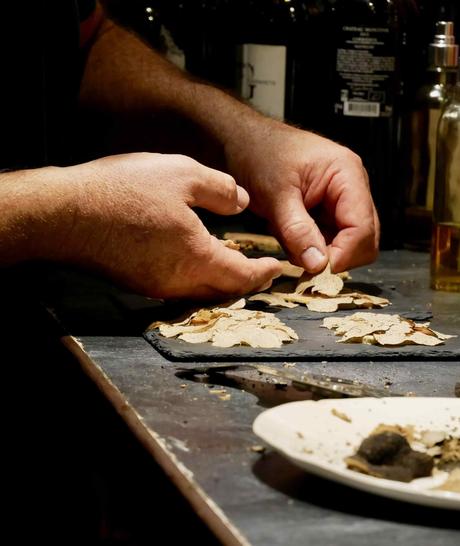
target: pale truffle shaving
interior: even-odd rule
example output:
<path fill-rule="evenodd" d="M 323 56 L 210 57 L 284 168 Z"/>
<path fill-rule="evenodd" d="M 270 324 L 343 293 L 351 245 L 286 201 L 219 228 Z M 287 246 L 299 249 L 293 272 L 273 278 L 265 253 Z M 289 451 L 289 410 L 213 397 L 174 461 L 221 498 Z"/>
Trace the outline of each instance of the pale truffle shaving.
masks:
<path fill-rule="evenodd" d="M 358 312 L 343 318 L 338 317 L 324 318 L 322 326 L 335 331 L 337 336 L 343 336 L 337 341 L 343 343 L 352 342 L 356 343 L 375 344 L 385 346 L 400 346 L 410 344 L 432 346 L 443 344 L 446 339 L 454 336 L 440 334 L 428 327 L 429 323 L 417 324 L 410 320 L 402 318 L 398 315 L 393 315 Z"/>
<path fill-rule="evenodd" d="M 345 297 L 323 298 L 319 297 L 313 298 L 310 302 L 306 303 L 306 307 L 311 311 L 320 312 L 332 312 L 337 311 L 339 307 L 345 308 L 353 304 L 353 298 L 347 296 Z"/>
<path fill-rule="evenodd" d="M 261 301 L 271 306 L 288 307 L 294 307 L 298 304 L 305 305 L 310 311 L 327 313 L 331 313 L 341 309 L 368 308 L 382 308 L 390 304 L 388 299 L 375 296 L 344 288 L 343 278 L 349 278 L 349 275 L 331 273 L 330 264 L 324 271 L 314 276 L 304 273 L 294 288 L 292 281 L 282 283 L 269 293 L 261 293 L 251 297 L 250 301 Z"/>
<path fill-rule="evenodd" d="M 317 293 L 332 297 L 337 296 L 343 288 L 344 284 L 340 276 L 332 274 L 330 265 L 329 263 L 322 272 L 316 275 L 313 275 L 306 273 L 301 277 L 295 290 L 296 294 L 303 294 L 310 287 L 312 293 Z"/>
<path fill-rule="evenodd" d="M 291 308 L 297 307 L 297 304 L 289 301 L 282 297 L 281 295 L 273 293 L 260 293 L 252 296 L 247 299 L 250 301 L 261 301 L 270 305 L 274 306 L 278 306 L 282 307 Z"/>
<path fill-rule="evenodd" d="M 174 337 L 190 343 L 201 343 L 210 342 L 213 346 L 228 347 L 242 345 L 265 348 L 279 348 L 285 343 L 299 339 L 296 332 L 286 325 L 273 314 L 260 311 L 253 311 L 241 308 L 245 303 L 244 298 L 228 306 L 201 309 L 190 314 L 188 318 L 178 323 L 170 322 L 155 322 L 148 329 L 158 329 L 160 334 L 167 338 Z"/>

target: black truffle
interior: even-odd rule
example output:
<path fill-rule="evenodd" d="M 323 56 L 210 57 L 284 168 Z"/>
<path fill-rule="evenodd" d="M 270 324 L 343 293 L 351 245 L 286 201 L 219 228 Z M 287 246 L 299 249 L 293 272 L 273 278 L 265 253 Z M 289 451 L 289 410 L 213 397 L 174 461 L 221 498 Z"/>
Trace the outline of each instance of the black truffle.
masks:
<path fill-rule="evenodd" d="M 433 457 L 427 454 L 413 450 L 405 438 L 397 433 L 387 431 L 370 436 L 363 441 L 356 454 L 346 459 L 347 465 L 350 469 L 377 477 L 406 482 L 410 482 L 414 479 L 431 475 L 434 463 Z"/>

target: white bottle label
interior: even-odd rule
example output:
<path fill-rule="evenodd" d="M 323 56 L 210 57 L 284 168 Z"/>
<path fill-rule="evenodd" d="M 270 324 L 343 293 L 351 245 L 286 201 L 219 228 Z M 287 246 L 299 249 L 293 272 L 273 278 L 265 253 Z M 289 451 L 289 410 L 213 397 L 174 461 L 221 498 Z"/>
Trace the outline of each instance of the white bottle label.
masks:
<path fill-rule="evenodd" d="M 286 47 L 274 45 L 243 44 L 241 48 L 241 69 L 240 92 L 243 98 L 248 101 L 258 110 L 270 116 L 280 119 L 284 119 L 285 88 L 286 70 Z"/>

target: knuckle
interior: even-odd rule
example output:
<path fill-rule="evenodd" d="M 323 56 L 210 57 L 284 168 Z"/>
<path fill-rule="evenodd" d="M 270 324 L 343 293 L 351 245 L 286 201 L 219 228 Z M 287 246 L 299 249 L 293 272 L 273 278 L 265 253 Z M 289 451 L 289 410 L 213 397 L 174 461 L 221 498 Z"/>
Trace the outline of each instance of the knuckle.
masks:
<path fill-rule="evenodd" d="M 358 170 L 364 171 L 362 172 L 365 173 L 365 177 L 367 177 L 367 173 L 365 168 L 361 157 L 351 149 L 344 146 L 341 146 L 340 162 L 347 165 L 351 165 Z"/>
<path fill-rule="evenodd" d="M 136 162 L 139 168 L 143 168 L 146 166 L 145 163 L 151 161 L 152 158 L 154 154 L 147 152 L 142 152 L 144 151 L 140 152 L 135 152 L 127 154 L 123 154 L 119 156 L 122 160 L 127 160 Z"/>
<path fill-rule="evenodd" d="M 197 167 L 199 165 L 197 161 L 190 157 L 182 154 L 172 154 L 168 156 L 168 159 L 172 161 L 176 168 L 181 169 L 187 173 L 192 173 Z"/>
<path fill-rule="evenodd" d="M 344 148 L 344 159 L 354 164 L 358 167 L 364 169 L 363 163 L 361 157 L 349 148 Z"/>
<path fill-rule="evenodd" d="M 223 174 L 222 179 L 222 187 L 225 193 L 226 197 L 233 200 L 237 197 L 237 186 L 236 182 L 232 176 L 225 174 Z"/>
<path fill-rule="evenodd" d="M 301 241 L 310 236 L 314 230 L 315 226 L 314 222 L 311 220 L 310 222 L 304 221 L 300 221 L 293 222 L 281 227 L 280 232 L 281 236 L 284 240 L 291 241 Z"/>
<path fill-rule="evenodd" d="M 144 151 L 140 151 L 138 152 L 134 152 L 136 153 L 132 154 L 140 159 L 147 159 L 151 158 L 153 154 L 149 152 Z"/>
<path fill-rule="evenodd" d="M 184 164 L 193 164 L 197 163 L 194 159 L 186 155 L 182 154 L 172 154 L 170 157 L 174 160 L 178 162 L 180 162 Z"/>

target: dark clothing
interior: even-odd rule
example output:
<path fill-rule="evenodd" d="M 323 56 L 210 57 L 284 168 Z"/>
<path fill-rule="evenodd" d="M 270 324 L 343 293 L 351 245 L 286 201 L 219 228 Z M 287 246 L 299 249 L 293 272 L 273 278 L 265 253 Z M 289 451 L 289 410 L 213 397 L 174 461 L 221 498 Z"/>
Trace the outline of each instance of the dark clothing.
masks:
<path fill-rule="evenodd" d="M 79 48 L 79 22 L 90 16 L 95 7 L 95 0 L 23 0 L 0 3 L 0 20 L 8 27 L 0 38 L 0 68 L 1 74 L 0 97 L 1 136 L 0 145 L 0 169 L 10 169 L 43 166 L 49 164 L 65 164 L 72 160 L 72 128 L 76 109 L 82 62 L 82 55 Z"/>
<path fill-rule="evenodd" d="M 36 304 L 30 275 L 38 271 L 16 271 L 11 275 L 2 274 L 0 269 L 0 293 L 1 297 L 0 326 L 2 377 L 2 406 L 5 410 L 2 425 L 2 496 L 6 507 L 2 508 L 2 537 L 5 544 L 16 546 L 42 544 L 49 546 L 149 546 L 161 544 L 197 544 L 201 546 L 216 546 L 220 543 L 213 537 L 169 479 L 137 440 L 118 414 L 59 341 L 62 333 L 48 313 Z M 181 525 L 171 525 L 171 517 Z M 97 319 L 92 317 L 89 322 L 96 323 Z"/>

